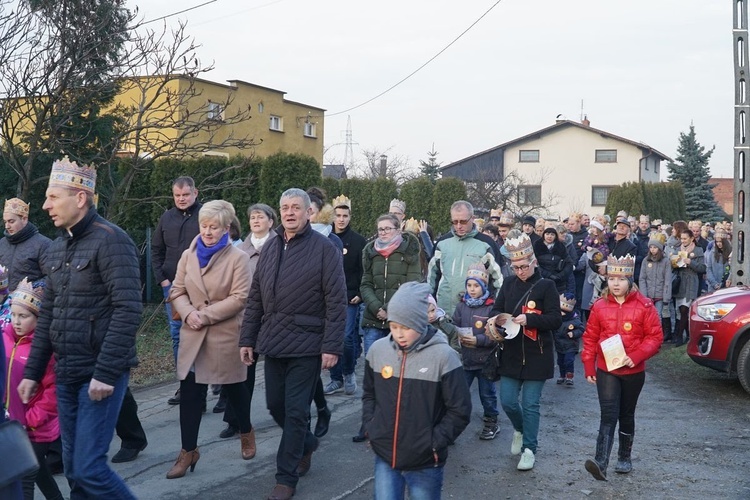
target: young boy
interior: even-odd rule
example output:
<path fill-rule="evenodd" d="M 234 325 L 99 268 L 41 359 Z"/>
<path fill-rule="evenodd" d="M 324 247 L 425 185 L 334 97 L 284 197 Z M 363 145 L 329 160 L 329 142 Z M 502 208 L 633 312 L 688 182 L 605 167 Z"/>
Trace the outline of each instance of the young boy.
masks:
<path fill-rule="evenodd" d="M 410 497 L 439 499 L 448 444 L 454 441 L 468 425 L 471 412 L 471 398 L 459 358 L 447 343 L 446 338 L 428 325 L 428 285 L 408 281 L 398 289 L 389 303 L 388 316 L 391 334 L 375 342 L 367 353 L 363 389 L 363 424 L 375 455 L 375 499 L 403 499 L 405 490 L 409 490 Z"/>
<path fill-rule="evenodd" d="M 557 359 L 560 375 L 556 382 L 559 385 L 574 386 L 574 369 L 575 357 L 579 350 L 579 340 L 582 336 L 584 331 L 584 326 L 578 314 L 574 310 L 576 302 L 575 296 L 569 292 L 564 292 L 560 297 L 560 307 L 563 318 L 563 322 L 560 328 L 555 332 L 554 337 L 557 354 Z"/>
<path fill-rule="evenodd" d="M 490 295 L 488 288 L 489 273 L 481 263 L 470 265 L 465 282 L 465 292 L 453 315 L 453 322 L 459 330 L 470 331 L 472 335 L 459 335 L 462 361 L 467 383 L 469 387 L 477 378 L 480 398 L 483 408 L 483 420 L 484 426 L 478 438 L 484 440 L 492 440 L 498 435 L 498 416 L 497 399 L 495 383 L 487 378 L 482 373 L 482 368 L 497 344 L 493 339 L 485 334 L 485 326 L 494 304 L 494 300 Z"/>
<path fill-rule="evenodd" d="M 461 351 L 456 328 L 451 318 L 447 315 L 443 309 L 438 307 L 436 301 L 431 294 L 428 297 L 428 322 L 432 327 L 446 335 L 449 344 L 458 354 Z"/>

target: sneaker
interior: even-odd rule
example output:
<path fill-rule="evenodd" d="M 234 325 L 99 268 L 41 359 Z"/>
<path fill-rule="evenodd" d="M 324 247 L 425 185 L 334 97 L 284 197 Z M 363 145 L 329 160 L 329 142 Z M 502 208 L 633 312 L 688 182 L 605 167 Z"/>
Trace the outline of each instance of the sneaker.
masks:
<path fill-rule="evenodd" d="M 526 448 L 523 452 L 520 460 L 517 467 L 517 470 L 522 471 L 526 471 L 530 470 L 534 467 L 535 459 L 534 453 L 530 449 Z"/>
<path fill-rule="evenodd" d="M 522 449 L 523 440 L 523 436 L 522 432 L 516 431 L 514 430 L 512 443 L 511 448 L 511 455 L 517 455 L 521 453 Z"/>
<path fill-rule="evenodd" d="M 343 381 L 331 380 L 324 388 L 324 394 L 327 395 L 333 394 L 339 392 L 343 389 Z"/>
<path fill-rule="evenodd" d="M 352 395 L 356 392 L 357 388 L 357 384 L 355 375 L 353 372 L 352 374 L 344 376 L 344 390 L 346 395 Z"/>
<path fill-rule="evenodd" d="M 565 385 L 568 386 L 574 386 L 574 382 L 573 378 L 567 378 L 565 381 Z"/>
<path fill-rule="evenodd" d="M 561 377 L 556 380 L 556 384 L 558 385 L 562 385 L 565 381 L 565 378 Z"/>
<path fill-rule="evenodd" d="M 492 440 L 497 436 L 499 428 L 496 418 L 488 417 L 484 417 L 484 427 L 481 432 L 479 438 L 482 440 Z"/>

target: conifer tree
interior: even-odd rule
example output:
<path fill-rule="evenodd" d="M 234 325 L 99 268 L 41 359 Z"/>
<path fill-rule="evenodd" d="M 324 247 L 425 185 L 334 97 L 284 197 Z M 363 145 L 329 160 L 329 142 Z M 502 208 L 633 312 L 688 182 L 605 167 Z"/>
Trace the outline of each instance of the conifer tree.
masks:
<path fill-rule="evenodd" d="M 670 162 L 667 166 L 670 181 L 678 181 L 682 184 L 685 195 L 685 211 L 689 220 L 716 221 L 723 218 L 724 214 L 716 202 L 712 190 L 715 184 L 709 184 L 710 173 L 708 164 L 715 147 L 707 151 L 696 139 L 695 129 L 692 123 L 687 134 L 681 132 L 679 137 L 678 154 L 674 162 Z"/>
<path fill-rule="evenodd" d="M 420 169 L 421 173 L 430 180 L 433 186 L 440 177 L 440 170 L 441 163 L 437 163 L 437 156 L 439 152 L 435 151 L 434 142 L 431 150 L 427 153 L 428 157 L 428 161 L 420 160 L 421 169 Z"/>

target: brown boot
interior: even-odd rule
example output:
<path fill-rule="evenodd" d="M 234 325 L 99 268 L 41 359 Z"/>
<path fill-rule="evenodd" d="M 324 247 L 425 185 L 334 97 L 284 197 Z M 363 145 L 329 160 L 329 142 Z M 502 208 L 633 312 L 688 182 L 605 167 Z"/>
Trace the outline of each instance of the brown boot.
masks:
<path fill-rule="evenodd" d="M 270 495 L 267 498 L 267 500 L 289 500 L 294 496 L 295 492 L 295 488 L 285 485 L 280 484 L 276 484 Z"/>
<path fill-rule="evenodd" d="M 167 479 L 179 478 L 185 476 L 186 472 L 189 467 L 192 473 L 200 457 L 200 453 L 197 447 L 195 450 L 187 452 L 182 448 L 175 463 L 166 476 Z"/>
<path fill-rule="evenodd" d="M 254 428 L 249 432 L 240 434 L 241 446 L 241 452 L 243 460 L 249 460 L 255 457 L 256 453 L 256 446 Z"/>

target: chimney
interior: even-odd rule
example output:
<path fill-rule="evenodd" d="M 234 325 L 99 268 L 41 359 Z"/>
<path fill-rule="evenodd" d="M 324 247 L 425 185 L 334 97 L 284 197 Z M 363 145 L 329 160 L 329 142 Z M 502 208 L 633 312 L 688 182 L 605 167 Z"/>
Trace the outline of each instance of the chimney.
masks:
<path fill-rule="evenodd" d="M 582 125 L 586 127 L 590 127 L 590 122 L 587 117 L 587 115 L 584 115 L 584 117 L 582 121 L 581 120 Z"/>
<path fill-rule="evenodd" d="M 383 154 L 380 157 L 380 169 L 384 176 L 387 169 L 387 155 Z"/>

